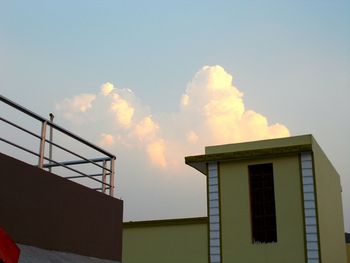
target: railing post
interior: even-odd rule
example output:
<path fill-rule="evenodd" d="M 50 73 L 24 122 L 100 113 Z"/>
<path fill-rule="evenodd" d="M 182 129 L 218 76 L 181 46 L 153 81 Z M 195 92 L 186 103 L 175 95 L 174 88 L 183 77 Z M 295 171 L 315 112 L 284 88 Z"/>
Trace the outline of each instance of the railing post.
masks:
<path fill-rule="evenodd" d="M 44 158 L 45 142 L 46 133 L 47 121 L 43 121 L 42 124 L 41 132 L 41 136 L 39 152 L 39 159 L 38 164 L 39 168 L 43 169 Z"/>
<path fill-rule="evenodd" d="M 107 163 L 105 159 L 103 162 L 102 177 L 102 192 L 105 193 L 106 193 L 106 183 L 105 185 L 106 181 L 106 167 Z"/>
<path fill-rule="evenodd" d="M 49 141 L 50 139 L 49 148 L 49 160 L 50 158 L 49 164 L 52 164 L 52 150 L 53 134 L 53 128 L 51 124 L 50 127 L 50 136 Z M 50 122 L 53 123 L 54 117 L 55 116 L 51 113 L 49 114 L 50 118 Z M 52 168 L 50 165 L 49 170 L 50 174 L 52 172 Z"/>
<path fill-rule="evenodd" d="M 111 160 L 110 171 L 111 169 L 110 178 L 110 196 L 114 196 L 114 185 L 115 181 L 114 183 L 115 171 L 115 157 L 112 157 Z"/>

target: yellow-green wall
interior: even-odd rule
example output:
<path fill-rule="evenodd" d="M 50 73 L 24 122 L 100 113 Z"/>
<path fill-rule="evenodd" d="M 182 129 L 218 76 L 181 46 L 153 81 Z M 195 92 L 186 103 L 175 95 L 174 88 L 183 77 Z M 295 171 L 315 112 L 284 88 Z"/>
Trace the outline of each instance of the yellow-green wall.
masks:
<path fill-rule="evenodd" d="M 316 191 L 318 211 L 319 232 L 321 256 L 322 263 L 346 263 L 346 251 L 344 239 L 344 232 L 343 212 L 341 196 L 341 190 L 340 177 L 327 158 L 315 141 L 313 141 L 314 167 L 315 166 Z"/>
<path fill-rule="evenodd" d="M 346 248 L 347 246 L 347 262 L 350 263 L 350 244 L 347 244 Z"/>
<path fill-rule="evenodd" d="M 254 151 L 262 149 L 268 149 L 282 147 L 286 147 L 298 145 L 311 144 L 312 139 L 312 135 L 300 135 L 302 136 L 297 136 L 284 138 L 264 140 L 258 141 L 246 142 L 229 144 L 221 145 L 209 146 L 205 147 L 205 154 L 214 154 L 232 152 L 249 151 L 253 150 Z"/>
<path fill-rule="evenodd" d="M 135 223 L 133 227 L 133 225 L 124 226 L 123 231 L 123 263 L 144 263 L 148 262 L 153 263 L 204 263 L 208 262 L 208 227 L 207 223 L 171 223 L 152 224 L 152 223 L 143 225 Z"/>
<path fill-rule="evenodd" d="M 305 262 L 304 228 L 300 172 L 299 159 L 297 155 L 296 156 L 250 161 L 221 163 L 219 170 L 221 209 L 222 239 L 222 250 L 223 262 L 238 262 L 261 263 L 281 262 L 286 263 L 296 263 Z M 248 165 L 258 164 L 259 163 L 273 163 L 275 195 L 277 228 L 277 243 L 263 244 L 252 244 L 251 231 L 250 202 L 248 169 Z"/>

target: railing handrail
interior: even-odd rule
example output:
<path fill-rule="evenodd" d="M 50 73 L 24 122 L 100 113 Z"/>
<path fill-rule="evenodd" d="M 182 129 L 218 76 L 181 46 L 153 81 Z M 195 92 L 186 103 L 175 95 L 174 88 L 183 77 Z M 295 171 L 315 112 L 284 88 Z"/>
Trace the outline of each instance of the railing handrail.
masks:
<path fill-rule="evenodd" d="M 77 135 L 65 129 L 60 126 L 41 116 L 24 107 L 20 105 L 0 94 L 0 101 L 1 101 L 28 115 L 42 122 L 48 122 L 46 123 L 61 132 L 65 134 L 94 149 L 110 157 L 111 158 L 116 159 L 116 156 L 93 144 L 84 139 Z"/>
<path fill-rule="evenodd" d="M 62 165 L 60 164 L 69 165 L 75 165 L 91 163 L 101 162 L 110 160 L 110 158 L 92 158 L 94 159 L 82 160 L 77 160 L 71 161 L 59 162 L 59 164 L 51 163 L 45 163 L 43 166 L 43 168 L 56 167 Z M 106 168 L 103 169 L 110 171 L 110 169 Z M 101 165 L 101 168 L 104 168 L 102 167 Z"/>
<path fill-rule="evenodd" d="M 34 152 L 24 147 L 0 137 L 0 141 L 4 142 L 12 146 L 39 157 L 38 164 L 38 168 L 45 169 L 49 168 L 50 173 L 52 167 L 63 167 L 81 175 L 67 177 L 67 179 L 74 179 L 86 177 L 102 184 L 102 188 L 96 188 L 101 189 L 104 194 L 107 190 L 109 190 L 109 195 L 114 196 L 115 162 L 116 156 L 73 133 L 54 123 L 52 118 L 49 120 L 43 117 L 20 105 L 0 94 L 0 101 L 15 109 L 40 122 L 41 122 L 41 135 L 38 135 L 10 121 L 0 117 L 0 120 L 39 139 L 40 141 L 39 153 Z M 87 158 L 53 142 L 53 141 L 46 139 L 46 130 L 48 124 L 50 127 L 61 132 L 65 135 L 95 150 L 100 153 L 105 155 L 105 157 L 93 158 Z M 50 158 L 45 157 L 45 143 L 49 143 L 49 147 L 54 146 L 81 159 L 79 160 L 60 162 L 53 160 L 50 153 Z M 79 165 L 80 164 L 92 164 L 102 169 L 102 174 L 86 174 L 69 166 Z M 97 179 L 94 177 L 98 177 L 102 175 L 102 180 Z M 109 176 L 109 183 L 106 182 L 106 177 Z M 107 168 L 107 161 L 110 165 L 110 168 Z M 103 161 L 102 165 L 98 164 Z M 44 161 L 48 161 L 48 163 L 44 163 Z"/>

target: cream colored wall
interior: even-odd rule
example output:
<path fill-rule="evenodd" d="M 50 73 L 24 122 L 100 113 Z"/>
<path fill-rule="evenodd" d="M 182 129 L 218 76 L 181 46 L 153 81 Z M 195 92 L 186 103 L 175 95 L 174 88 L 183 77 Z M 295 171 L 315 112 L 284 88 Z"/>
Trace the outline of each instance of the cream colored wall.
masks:
<path fill-rule="evenodd" d="M 224 163 L 220 164 L 220 177 L 222 237 L 222 246 L 223 262 L 275 263 L 288 263 L 305 262 L 304 233 L 300 170 L 298 156 L 273 159 L 267 159 L 256 161 L 252 161 Z M 277 243 L 263 244 L 252 244 L 251 231 L 249 182 L 248 173 L 248 165 L 257 164 L 259 163 L 273 163 L 276 210 L 277 228 Z"/>
<path fill-rule="evenodd" d="M 316 192 L 318 208 L 318 213 L 321 257 L 322 263 L 346 263 L 346 249 L 344 239 L 344 228 L 341 192 L 340 177 L 327 158 L 315 141 L 313 141 L 314 160 L 316 184 Z"/>
<path fill-rule="evenodd" d="M 123 229 L 123 263 L 144 263 L 148 262 L 153 263 L 204 263 L 208 262 L 208 234 L 207 230 L 208 226 L 205 222 L 205 224 L 195 224 L 152 226 L 128 227 Z"/>

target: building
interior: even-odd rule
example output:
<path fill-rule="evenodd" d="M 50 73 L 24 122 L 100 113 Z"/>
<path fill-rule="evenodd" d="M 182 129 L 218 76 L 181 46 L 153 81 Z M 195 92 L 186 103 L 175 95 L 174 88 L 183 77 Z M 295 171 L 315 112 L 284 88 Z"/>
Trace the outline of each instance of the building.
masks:
<path fill-rule="evenodd" d="M 207 213 L 206 217 L 147 221 L 122 223 L 123 201 L 114 198 L 115 156 L 57 125 L 0 95 L 0 100 L 42 126 L 40 135 L 7 119 L 0 117 L 4 124 L 16 130 L 14 140 L 2 137 L 13 133 L 7 132 L 1 133 L 0 141 L 34 156 L 34 164 L 19 160 L 3 153 L 3 147 L 0 154 L 0 225 L 21 248 L 20 262 L 64 263 L 148 263 L 220 263 L 224 262 L 255 263 L 350 263 L 350 252 L 349 235 L 344 235 L 340 177 L 315 140 L 311 135 L 206 147 L 203 155 L 185 157 L 185 162 L 207 177 Z M 98 152 L 98 158 L 87 158 L 55 142 L 47 136 L 47 126 Z M 19 143 L 18 130 L 34 137 L 39 147 L 38 153 Z M 45 152 L 52 145 L 74 156 L 77 160 L 62 161 Z M 71 180 L 80 178 L 92 180 L 95 186 L 89 188 Z M 62 174 L 63 178 L 53 172 L 53 168 L 67 168 L 73 175 Z M 97 173 L 77 169 L 79 165 L 92 165 Z"/>
<path fill-rule="evenodd" d="M 189 218 L 181 219 L 159 220 L 133 222 L 123 223 L 123 263 L 180 263 L 203 263 L 208 262 L 208 220 L 206 216 L 202 218 Z"/>
<path fill-rule="evenodd" d="M 350 263 L 350 233 L 347 233 L 345 234 L 346 238 L 347 251 L 348 263 Z"/>
<path fill-rule="evenodd" d="M 200 262 L 217 263 L 221 262 L 256 263 L 320 263 L 346 263 L 347 259 L 342 208 L 340 177 L 315 140 L 311 135 L 207 147 L 204 155 L 186 157 L 184 161 L 207 177 L 207 194 L 208 214 L 206 218 L 200 218 L 143 222 L 131 222 L 123 225 L 123 263 L 149 262 Z M 139 256 L 135 256 L 134 251 L 142 251 Z"/>

